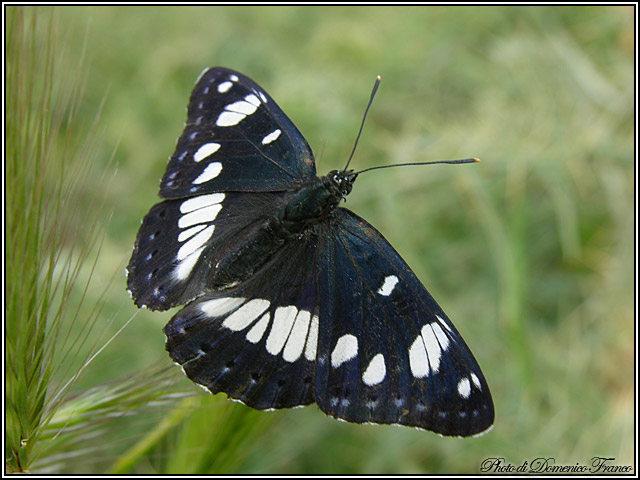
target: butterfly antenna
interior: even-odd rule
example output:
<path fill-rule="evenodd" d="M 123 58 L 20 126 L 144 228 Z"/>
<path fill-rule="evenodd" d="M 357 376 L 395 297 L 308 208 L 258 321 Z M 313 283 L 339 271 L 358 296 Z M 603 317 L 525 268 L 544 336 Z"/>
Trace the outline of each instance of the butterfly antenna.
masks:
<path fill-rule="evenodd" d="M 423 162 L 407 163 L 388 165 L 371 167 L 354 173 L 358 175 L 364 172 L 371 171 L 371 170 L 387 168 L 407 166 L 427 165 L 436 164 L 461 164 L 476 163 L 481 161 L 477 158 L 466 158 L 468 159 L 452 160 L 447 160 L 427 162 Z"/>
<path fill-rule="evenodd" d="M 381 79 L 380 75 L 378 75 L 375 82 L 368 104 L 366 108 L 356 140 L 353 149 L 345 167 L 343 171 L 346 171 L 348 167 L 356 149 L 358 141 L 362 132 L 366 117 L 376 92 L 380 83 Z"/>

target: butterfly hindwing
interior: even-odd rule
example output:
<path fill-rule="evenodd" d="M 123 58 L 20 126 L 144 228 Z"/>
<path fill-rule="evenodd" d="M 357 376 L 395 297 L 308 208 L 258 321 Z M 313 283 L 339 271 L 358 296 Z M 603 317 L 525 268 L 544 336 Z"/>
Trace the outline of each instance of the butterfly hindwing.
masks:
<path fill-rule="evenodd" d="M 315 164 L 311 150 L 303 136 L 268 94 L 258 85 L 246 76 L 229 69 L 218 67 L 205 70 L 197 81 L 190 98 L 186 126 L 178 140 L 175 152 L 171 158 L 161 183 L 160 196 L 164 198 L 184 197 L 223 191 L 266 191 L 291 190 L 299 187 L 302 182 L 315 177 Z"/>
<path fill-rule="evenodd" d="M 314 237 L 307 237 L 303 242 L 288 242 L 263 269 L 242 285 L 228 291 L 208 293 L 197 299 L 174 316 L 164 329 L 167 338 L 166 347 L 174 361 L 182 365 L 184 372 L 192 381 L 205 387 L 213 393 L 224 392 L 232 398 L 258 409 L 284 408 L 313 403 L 315 399 L 313 394 L 318 331 L 316 269 L 312 267 L 316 250 Z"/>

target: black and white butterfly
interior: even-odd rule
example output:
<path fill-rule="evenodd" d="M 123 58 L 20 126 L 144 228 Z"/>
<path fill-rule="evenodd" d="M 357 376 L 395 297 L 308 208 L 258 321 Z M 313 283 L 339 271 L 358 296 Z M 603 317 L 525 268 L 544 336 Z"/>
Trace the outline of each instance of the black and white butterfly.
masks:
<path fill-rule="evenodd" d="M 262 88 L 243 74 L 224 68 L 209 68 L 200 75 L 189 101 L 187 123 L 161 182 L 160 202 L 143 219 L 128 268 L 128 287 L 137 306 L 159 311 L 187 303 L 165 326 L 166 349 L 191 380 L 214 393 L 222 392 L 258 410 L 277 409 L 316 403 L 329 416 L 355 423 L 400 424 L 431 430 L 443 435 L 470 436 L 486 431 L 493 424 L 494 410 L 489 388 L 477 362 L 452 323 L 396 251 L 374 227 L 338 203 L 350 192 L 357 174 L 352 170 L 335 171 L 317 178 L 313 154 L 302 134 Z"/>

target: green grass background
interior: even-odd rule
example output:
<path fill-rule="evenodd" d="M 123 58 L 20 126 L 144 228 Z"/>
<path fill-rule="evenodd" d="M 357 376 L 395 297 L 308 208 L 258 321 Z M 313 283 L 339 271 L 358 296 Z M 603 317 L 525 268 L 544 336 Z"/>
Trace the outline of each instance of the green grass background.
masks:
<path fill-rule="evenodd" d="M 383 78 L 352 165 L 355 169 L 397 163 L 479 156 L 479 165 L 398 168 L 359 176 L 346 205 L 378 228 L 406 260 L 462 333 L 484 371 L 495 401 L 496 421 L 493 431 L 478 439 L 450 439 L 403 427 L 350 425 L 326 417 L 315 407 L 268 413 L 256 412 L 218 396 L 205 396 L 173 367 L 165 375 L 173 380 L 173 391 L 198 393 L 155 410 L 142 408 L 111 423 L 86 452 L 78 445 L 55 465 L 65 473 L 316 473 L 321 474 L 474 473 L 486 458 L 500 457 L 514 466 L 551 456 L 557 465 L 590 465 L 593 456 L 616 458 L 612 463 L 634 465 L 634 218 L 634 12 L 632 7 L 535 6 L 309 7 L 194 7 L 66 6 L 54 10 L 60 41 L 55 56 L 59 71 L 73 72 L 83 54 L 86 58 L 86 90 L 71 129 L 82 133 L 103 103 L 96 130 L 99 147 L 73 208 L 86 209 L 94 197 L 105 196 L 105 207 L 113 212 L 87 296 L 96 302 L 111 284 L 99 327 L 81 349 L 114 333 L 137 311 L 125 290 L 124 272 L 141 218 L 157 200 L 159 181 L 185 120 L 187 99 L 198 75 L 207 66 L 226 66 L 247 74 L 265 88 L 300 129 L 314 150 L 319 174 L 345 165 L 376 75 Z M 169 364 L 161 329 L 174 312 L 141 312 L 93 362 L 76 385 L 78 391 Z M 26 16 L 37 15 L 33 34 L 44 37 L 52 10 L 45 6 L 24 9 Z"/>

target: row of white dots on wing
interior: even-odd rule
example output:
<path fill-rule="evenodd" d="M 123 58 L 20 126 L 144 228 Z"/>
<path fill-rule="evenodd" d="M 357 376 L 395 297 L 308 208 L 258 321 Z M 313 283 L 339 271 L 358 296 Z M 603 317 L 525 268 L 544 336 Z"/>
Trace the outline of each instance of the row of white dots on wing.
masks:
<path fill-rule="evenodd" d="M 358 339 L 353 335 L 347 334 L 342 336 L 337 340 L 331 355 L 331 367 L 338 368 L 344 363 L 354 359 L 358 353 Z M 381 383 L 384 379 L 386 375 L 386 369 L 384 356 L 379 352 L 372 359 L 362 375 L 362 380 L 366 385 L 371 386 Z"/>
<path fill-rule="evenodd" d="M 247 116 L 255 112 L 261 101 L 255 95 L 251 94 L 246 96 L 244 101 L 236 102 L 225 107 L 225 111 L 221 113 L 216 122 L 216 126 L 223 126 L 223 127 L 236 125 Z M 205 167 L 201 173 L 192 183 L 196 185 L 208 182 L 219 175 L 222 170 L 222 164 L 219 162 L 213 162 Z M 220 144 L 214 143 L 209 143 L 202 146 L 193 156 L 195 162 L 199 162 L 213 154 L 220 148 Z M 281 133 L 280 129 L 277 129 L 263 138 L 262 143 L 264 145 L 271 143 L 278 138 Z"/>
<path fill-rule="evenodd" d="M 291 363 L 301 356 L 306 344 L 305 355 L 309 361 L 314 359 L 317 340 L 318 317 L 311 318 L 310 312 L 290 306 L 276 308 L 265 348 L 272 355 L 283 353 L 283 358 Z M 437 315 L 438 322 L 424 325 L 420 334 L 409 349 L 410 368 L 414 377 L 419 378 L 438 373 L 441 356 L 449 347 L 450 342 L 440 324 L 451 331 L 444 320 Z M 268 309 L 270 304 L 267 300 L 256 299 L 248 302 L 224 320 L 223 326 L 235 331 L 241 331 L 255 323 L 246 336 L 247 340 L 256 344 L 263 336 L 271 319 Z M 337 339 L 331 354 L 331 367 L 336 368 L 358 356 L 358 340 L 354 335 L 346 334 Z M 366 385 L 371 386 L 381 383 L 386 377 L 385 357 L 379 352 L 373 357 L 362 375 L 362 380 Z M 220 316 L 236 307 L 236 303 L 230 303 L 225 299 L 216 299 L 203 304 L 202 309 L 212 316 Z M 481 389 L 480 381 L 474 373 L 470 373 L 470 378 L 464 377 L 459 381 L 458 392 L 464 399 L 469 397 L 472 383 L 476 388 Z M 390 288 L 383 285 L 382 290 L 386 292 Z M 240 299 L 238 305 L 245 300 Z M 392 285 L 397 284 L 397 278 Z"/>
<path fill-rule="evenodd" d="M 208 164 L 207 164 L 198 177 L 192 181 L 192 184 L 197 185 L 208 182 L 219 175 L 222 170 L 222 163 L 218 162 L 213 162 Z M 193 155 L 193 160 L 198 163 L 217 152 L 221 146 L 219 143 L 210 142 L 202 145 Z"/>
<path fill-rule="evenodd" d="M 183 215 L 178 219 L 178 227 L 182 230 L 178 236 L 178 242 L 184 243 L 177 252 L 176 259 L 178 263 L 173 272 L 173 278 L 179 281 L 184 280 L 190 274 L 203 251 L 205 245 L 214 233 L 215 226 L 209 224 L 214 221 L 222 208 L 221 202 L 226 198 L 222 192 L 213 194 L 202 195 L 184 201 L 180 206 L 180 211 Z"/>
<path fill-rule="evenodd" d="M 216 121 L 216 125 L 223 127 L 232 126 L 236 125 L 249 115 L 253 114 L 262 102 L 267 103 L 267 98 L 260 90 L 254 93 L 246 95 L 244 99 L 230 104 L 225 107 L 223 112 L 219 115 Z M 207 182 L 219 176 L 222 170 L 222 163 L 218 162 L 214 162 L 207 165 L 196 179 L 192 181 L 192 184 L 199 185 Z M 203 145 L 193 154 L 193 160 L 197 163 L 217 152 L 221 146 L 219 143 L 211 142 Z M 225 93 L 229 91 L 233 85 L 239 78 L 235 75 L 230 75 L 230 81 L 224 81 L 218 85 L 217 89 L 219 93 Z M 266 135 L 262 140 L 263 145 L 269 144 L 276 140 L 282 133 L 280 129 L 277 129 Z M 193 132 L 189 139 L 193 141 L 199 132 Z M 205 86 L 203 94 L 209 94 L 209 86 Z M 186 153 L 185 151 L 178 157 L 179 162 L 183 159 Z M 202 101 L 197 104 L 199 109 L 203 108 L 204 104 Z M 209 70 L 205 69 L 201 74 L 198 80 Z M 200 124 L 201 117 L 197 118 L 196 125 Z M 215 80 L 213 77 L 210 82 Z"/>
<path fill-rule="evenodd" d="M 218 91 L 221 93 L 225 93 L 232 87 L 232 83 L 225 81 L 218 85 Z M 199 82 L 202 77 L 209 69 L 207 68 L 203 70 L 203 71 L 197 79 L 196 84 Z M 230 75 L 229 79 L 232 82 L 237 82 L 239 78 L 235 75 Z M 210 86 L 205 86 L 202 92 L 206 96 L 210 90 Z M 217 79 L 212 77 L 208 82 L 212 83 Z"/>
<path fill-rule="evenodd" d="M 261 104 L 261 100 L 254 94 L 249 94 L 244 97 L 244 99 L 233 103 L 226 106 L 223 111 L 218 117 L 216 121 L 216 126 L 224 127 L 235 126 L 248 116 L 254 113 Z"/>
<path fill-rule="evenodd" d="M 472 382 L 475 387 L 481 390 L 481 384 L 479 378 L 473 372 L 470 374 L 471 380 L 470 382 L 468 378 L 464 377 L 459 381 L 458 386 L 458 392 L 461 397 L 466 398 L 470 396 L 471 390 L 471 382 Z"/>
<path fill-rule="evenodd" d="M 221 172 L 223 167 L 221 162 L 212 162 L 206 166 L 197 178 L 191 182 L 196 186 L 207 182 L 218 176 Z M 218 151 L 221 145 L 213 142 L 202 145 L 194 154 L 193 158 L 196 163 L 198 163 Z M 276 129 L 262 139 L 262 144 L 266 145 L 271 143 L 279 137 L 281 133 L 281 129 Z"/>
<path fill-rule="evenodd" d="M 447 350 L 450 342 L 448 337 L 441 327 L 443 324 L 448 330 L 449 328 L 445 321 L 437 315 L 438 322 L 428 323 L 423 326 L 420 333 L 412 344 L 409 349 L 410 368 L 414 377 L 419 378 L 438 372 L 442 353 Z"/>
<path fill-rule="evenodd" d="M 299 359 L 304 353 L 304 357 L 311 362 L 316 357 L 318 330 L 318 316 L 312 316 L 310 312 L 293 306 L 285 306 L 277 307 L 272 315 L 269 309 L 270 301 L 263 299 L 254 299 L 244 303 L 247 299 L 241 298 L 221 298 L 207 301 L 200 304 L 200 309 L 210 317 L 220 317 L 233 310 L 238 308 L 222 322 L 223 326 L 233 331 L 242 331 L 251 326 L 246 335 L 247 341 L 255 344 L 261 340 L 271 323 L 265 346 L 268 353 L 275 356 L 282 352 L 283 359 L 288 362 L 293 362 Z"/>
<path fill-rule="evenodd" d="M 206 158 L 214 153 L 219 149 L 221 145 L 217 143 L 208 143 L 203 145 L 194 153 L 193 158 L 195 162 L 199 162 L 205 158 Z"/>

